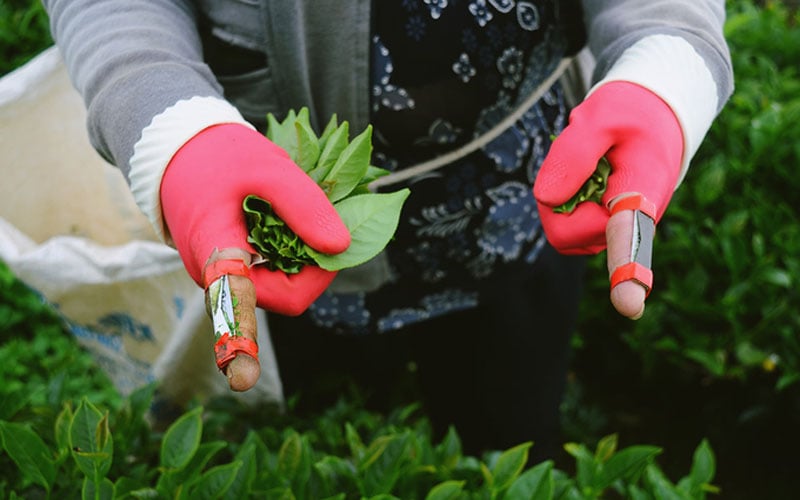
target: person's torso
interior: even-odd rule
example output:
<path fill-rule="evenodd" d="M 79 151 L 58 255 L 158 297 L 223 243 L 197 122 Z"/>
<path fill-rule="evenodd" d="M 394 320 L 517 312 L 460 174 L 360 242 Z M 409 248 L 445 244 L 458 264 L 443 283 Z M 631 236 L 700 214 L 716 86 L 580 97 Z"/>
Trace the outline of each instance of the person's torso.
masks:
<path fill-rule="evenodd" d="M 506 119 L 553 71 L 561 60 L 583 42 L 571 35 L 569 24 L 583 22 L 579 11 L 565 12 L 564 4 L 571 2 L 494 0 L 383 0 L 372 2 L 368 73 L 338 77 L 368 79 L 369 122 L 373 125 L 373 163 L 395 171 L 458 148 Z M 391 191 L 407 185 L 411 190 L 394 239 L 387 249 L 391 279 L 377 290 L 343 293 L 328 289 L 304 316 L 309 321 L 345 332 L 389 331 L 407 324 L 479 304 L 483 282 L 499 269 L 532 263 L 545 243 L 531 191 L 532 181 L 553 136 L 564 126 L 568 109 L 557 84 L 502 134 L 481 149 L 435 172 L 386 188 Z M 282 68 L 269 68 L 270 60 L 249 49 L 235 48 L 244 55 L 235 62 L 230 55 L 235 36 L 223 40 L 212 30 L 206 33 L 212 40 L 207 54 L 226 88 L 226 97 L 257 119 L 258 94 L 241 90 L 243 75 L 258 74 L 265 62 L 269 79 Z"/>

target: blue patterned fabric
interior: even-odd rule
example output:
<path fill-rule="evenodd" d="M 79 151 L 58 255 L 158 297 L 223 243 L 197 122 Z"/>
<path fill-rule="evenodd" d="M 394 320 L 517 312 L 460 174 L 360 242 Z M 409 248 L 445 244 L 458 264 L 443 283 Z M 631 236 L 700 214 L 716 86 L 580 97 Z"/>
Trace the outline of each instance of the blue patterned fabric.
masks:
<path fill-rule="evenodd" d="M 327 291 L 310 307 L 306 317 L 316 325 L 348 333 L 383 333 L 450 312 L 472 308 L 481 301 L 484 279 L 502 267 L 529 266 L 546 244 L 531 189 L 537 171 L 549 147 L 551 138 L 565 126 L 568 111 L 559 85 L 554 86 L 513 125 L 486 147 L 438 170 L 387 188 L 392 191 L 407 185 L 411 190 L 395 238 L 387 248 L 393 279 L 377 291 L 344 294 Z M 484 133 L 511 113 L 552 71 L 567 51 L 568 42 L 558 19 L 558 2 L 498 0 L 396 0 L 374 2 L 374 31 L 372 53 L 372 120 L 375 164 L 396 171 L 450 151 Z"/>

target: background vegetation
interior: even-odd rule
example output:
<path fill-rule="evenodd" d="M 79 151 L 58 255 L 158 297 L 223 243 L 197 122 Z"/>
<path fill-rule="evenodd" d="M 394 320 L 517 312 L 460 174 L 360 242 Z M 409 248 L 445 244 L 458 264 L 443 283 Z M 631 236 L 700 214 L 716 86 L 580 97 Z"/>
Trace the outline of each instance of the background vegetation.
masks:
<path fill-rule="evenodd" d="M 389 492 L 400 498 L 423 498 L 437 486 L 442 499 L 451 491 L 470 492 L 473 498 L 503 497 L 514 484 L 567 495 L 648 498 L 669 494 L 697 498 L 721 488 L 721 498 L 790 498 L 800 437 L 800 230 L 798 205 L 800 152 L 800 21 L 795 2 L 761 2 L 730 0 L 726 33 L 732 49 L 737 90 L 709 134 L 658 230 L 654 270 L 657 284 L 643 319 L 634 323 L 618 317 L 609 306 L 603 256 L 592 260 L 563 415 L 566 441 L 573 443 L 553 462 L 523 466 L 526 447 L 480 457 L 461 456 L 456 437 L 432 444 L 424 416 L 413 406 L 399 406 L 393 415 L 379 415 L 363 409 L 355 392 L 324 414 L 302 419 L 263 411 L 257 419 L 229 401 L 215 401 L 184 415 L 173 431 L 147 428 L 143 412 L 154 388 L 147 388 L 124 401 L 64 329 L 52 311 L 0 264 L 0 497 L 41 497 L 50 494 L 107 493 L 113 481 L 119 493 L 175 495 L 176 477 L 198 492 L 212 493 L 211 483 L 230 492 L 257 484 L 277 494 L 345 493 L 349 499 Z M 33 0 L 2 0 L 0 6 L 0 74 L 12 70 L 52 43 L 41 6 Z M 94 433 L 70 436 L 64 425 L 77 422 Z M 43 455 L 27 457 L 11 444 L 20 441 Z M 164 441 L 184 454 L 164 456 Z M 612 458 L 614 463 L 629 466 L 623 473 L 608 464 Z M 248 462 L 260 464 L 257 472 L 241 466 Z M 189 436 L 188 444 L 174 436 Z"/>
<path fill-rule="evenodd" d="M 52 40 L 49 30 L 48 19 L 40 0 L 0 0 L 0 75 L 3 75 L 20 66 L 28 61 L 37 54 L 52 44 Z"/>

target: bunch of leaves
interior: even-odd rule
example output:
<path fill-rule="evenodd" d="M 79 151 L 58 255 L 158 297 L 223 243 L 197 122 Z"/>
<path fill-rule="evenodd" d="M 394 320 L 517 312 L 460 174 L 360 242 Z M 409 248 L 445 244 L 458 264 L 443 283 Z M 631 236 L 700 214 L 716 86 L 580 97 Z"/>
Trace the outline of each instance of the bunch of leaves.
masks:
<path fill-rule="evenodd" d="M 433 443 L 426 420 L 416 416 L 416 406 L 402 407 L 386 417 L 341 403 L 307 423 L 308 431 L 276 423 L 259 428 L 250 426 L 253 409 L 230 411 L 237 404 L 227 400 L 228 412 L 208 411 L 203 406 L 195 405 L 169 424 L 163 432 L 150 430 L 145 419 L 156 388 L 151 385 L 133 392 L 117 410 L 102 409 L 84 397 L 76 406 L 66 403 L 47 429 L 42 422 L 25 422 L 18 419 L 0 420 L 0 445 L 14 465 L 3 469 L 0 479 L 0 492 L 7 498 L 66 495 L 87 498 L 359 498 L 379 499 L 416 498 L 434 499 L 505 498 L 549 499 L 596 498 L 613 493 L 639 498 L 701 498 L 717 489 L 710 484 L 715 472 L 715 459 L 709 444 L 704 441 L 697 447 L 690 472 L 675 484 L 667 478 L 655 460 L 661 449 L 642 445 L 618 449 L 614 434 L 601 440 L 594 454 L 581 444 L 569 443 L 564 447 L 575 458 L 576 476 L 555 468 L 552 460 L 528 465 L 529 442 L 501 451 L 490 452 L 479 458 L 463 454 L 458 435 L 452 428 L 440 442 Z"/>
<path fill-rule="evenodd" d="M 602 157 L 599 162 L 595 171 L 584 183 L 575 195 L 563 204 L 553 208 L 554 213 L 570 213 L 576 208 L 578 204 L 585 202 L 593 202 L 602 205 L 602 197 L 606 190 L 608 178 L 611 172 L 611 165 L 605 157 Z"/>
<path fill-rule="evenodd" d="M 48 18 L 40 0 L 1 0 L 0 5 L 0 76 L 5 74 L 19 67 L 53 44 L 49 29 Z"/>
<path fill-rule="evenodd" d="M 796 168 L 800 161 L 800 51 L 800 15 L 780 2 L 768 2 L 760 9 L 749 1 L 729 2 L 725 34 L 730 45 L 736 77 L 736 90 L 712 127 L 657 231 L 654 259 L 655 286 L 643 318 L 635 323 L 608 322 L 611 313 L 602 301 L 586 302 L 582 317 L 582 331 L 597 335 L 598 325 L 606 325 L 610 336 L 622 331 L 628 344 L 641 354 L 646 363 L 669 356 L 681 369 L 698 367 L 713 377 L 745 380 L 765 372 L 772 375 L 776 388 L 783 389 L 800 380 L 800 308 L 800 291 L 800 208 L 796 194 L 800 189 Z M 603 256 L 592 261 L 591 295 L 606 296 L 608 287 Z"/>
<path fill-rule="evenodd" d="M 336 271 L 364 263 L 379 253 L 390 241 L 397 227 L 402 206 L 410 191 L 406 188 L 390 193 L 374 193 L 367 188 L 370 182 L 389 173 L 386 170 L 370 165 L 372 146 L 371 141 L 372 127 L 368 127 L 351 141 L 349 135 L 349 123 L 344 121 L 340 124 L 334 114 L 318 138 L 310 124 L 308 108 L 303 108 L 298 112 L 290 111 L 281 123 L 272 113 L 267 116 L 268 126 L 267 137 L 287 152 L 292 160 L 304 170 L 323 190 L 351 234 L 351 243 L 347 251 L 334 255 L 321 253 L 306 245 L 275 213 L 268 201 L 253 195 L 248 196 L 243 203 L 249 234 L 248 240 L 259 252 L 271 270 L 281 270 L 287 273 L 296 273 L 305 265 L 317 265 L 329 271 Z"/>

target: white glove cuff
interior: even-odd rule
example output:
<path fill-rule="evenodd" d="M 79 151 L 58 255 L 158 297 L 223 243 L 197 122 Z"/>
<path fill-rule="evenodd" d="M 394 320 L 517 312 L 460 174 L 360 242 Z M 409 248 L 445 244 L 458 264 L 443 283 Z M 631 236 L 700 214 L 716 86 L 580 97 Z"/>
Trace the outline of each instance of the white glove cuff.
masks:
<path fill-rule="evenodd" d="M 684 151 L 678 185 L 683 180 L 690 162 L 703 140 L 717 114 L 718 96 L 717 87 L 711 72 L 703 59 L 688 41 L 678 36 L 659 34 L 643 38 L 624 51 L 606 75 L 590 89 L 589 94 L 605 83 L 613 81 L 627 81 L 640 85 L 656 94 L 670 106 L 679 121 L 684 139 Z"/>
<path fill-rule="evenodd" d="M 193 137 L 203 130 L 211 126 L 224 123 L 239 123 L 254 129 L 242 116 L 237 109 L 225 100 L 214 97 L 194 97 L 178 102 L 154 117 L 150 124 L 142 131 L 141 137 L 134 147 L 134 152 L 130 160 L 129 182 L 134 199 L 140 209 L 147 217 L 161 240 L 167 243 L 168 237 L 162 214 L 160 199 L 160 187 L 164 171 L 177 151 Z"/>

